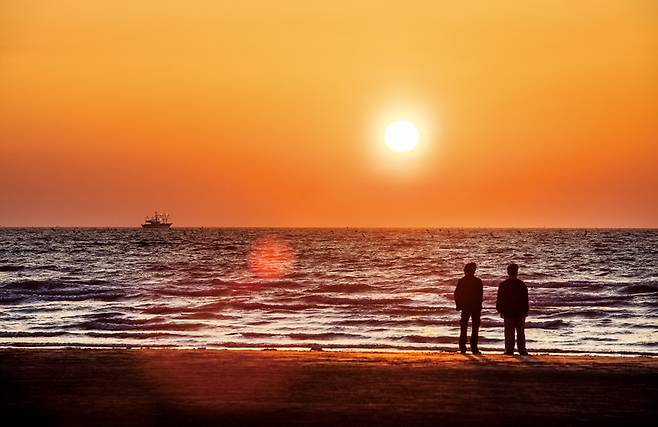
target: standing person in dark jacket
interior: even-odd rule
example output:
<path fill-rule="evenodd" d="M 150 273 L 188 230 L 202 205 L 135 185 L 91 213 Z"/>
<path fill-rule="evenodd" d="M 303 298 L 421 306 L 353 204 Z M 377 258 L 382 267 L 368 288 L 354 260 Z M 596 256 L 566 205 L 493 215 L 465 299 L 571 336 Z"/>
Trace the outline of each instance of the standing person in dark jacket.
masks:
<path fill-rule="evenodd" d="M 454 295 L 457 310 L 461 310 L 459 347 L 460 353 L 465 353 L 466 349 L 467 333 L 469 317 L 472 318 L 472 331 L 470 339 L 471 352 L 474 354 L 480 354 L 478 347 L 478 336 L 482 306 L 483 294 L 483 285 L 481 280 L 475 276 L 476 264 L 471 262 L 464 267 L 465 276 L 458 280 Z"/>
<path fill-rule="evenodd" d="M 509 278 L 502 282 L 499 286 L 497 296 L 496 309 L 500 313 L 504 320 L 505 342 L 505 354 L 510 355 L 514 355 L 515 337 L 515 330 L 518 352 L 522 355 L 527 355 L 525 340 L 525 319 L 529 312 L 528 293 L 527 287 L 524 282 L 517 278 L 519 266 L 513 263 L 507 267 Z"/>

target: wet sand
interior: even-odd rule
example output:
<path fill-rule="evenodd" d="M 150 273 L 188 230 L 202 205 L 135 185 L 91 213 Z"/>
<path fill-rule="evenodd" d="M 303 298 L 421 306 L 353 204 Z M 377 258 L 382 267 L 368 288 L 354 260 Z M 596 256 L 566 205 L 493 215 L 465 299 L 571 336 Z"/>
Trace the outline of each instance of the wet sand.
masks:
<path fill-rule="evenodd" d="M 182 350 L 143 349 L 123 350 L 72 349 L 0 349 L 0 412 L 4 417 L 19 417 L 23 424 L 34 422 L 50 425 L 265 425 L 269 426 L 306 425 L 332 426 L 345 425 L 409 426 L 418 425 L 559 425 L 624 425 L 655 420 L 658 415 L 658 359 L 646 357 L 534 356 L 526 357 L 495 355 L 474 356 L 445 353 L 383 353 Z"/>

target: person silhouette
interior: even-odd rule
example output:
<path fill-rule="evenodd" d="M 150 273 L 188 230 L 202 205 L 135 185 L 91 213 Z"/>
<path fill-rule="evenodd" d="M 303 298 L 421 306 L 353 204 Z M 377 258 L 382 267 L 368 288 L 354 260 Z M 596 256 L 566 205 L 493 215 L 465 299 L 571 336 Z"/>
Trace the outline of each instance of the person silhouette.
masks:
<path fill-rule="evenodd" d="M 471 352 L 474 354 L 481 354 L 478 348 L 478 337 L 483 296 L 483 285 L 481 280 L 475 276 L 476 265 L 473 261 L 464 266 L 464 277 L 458 280 L 454 293 L 454 298 L 456 305 L 456 310 L 461 311 L 460 326 L 459 350 L 462 354 L 466 353 L 467 330 L 469 318 L 472 318 L 472 329 L 470 339 Z"/>
<path fill-rule="evenodd" d="M 513 263 L 508 265 L 507 270 L 509 277 L 499 284 L 497 295 L 496 309 L 504 320 L 505 348 L 505 354 L 510 355 L 514 355 L 515 337 L 516 331 L 516 342 L 519 354 L 523 355 L 527 355 L 525 336 L 525 320 L 529 312 L 528 293 L 527 287 L 525 283 L 517 278 L 519 268 L 517 264 Z"/>

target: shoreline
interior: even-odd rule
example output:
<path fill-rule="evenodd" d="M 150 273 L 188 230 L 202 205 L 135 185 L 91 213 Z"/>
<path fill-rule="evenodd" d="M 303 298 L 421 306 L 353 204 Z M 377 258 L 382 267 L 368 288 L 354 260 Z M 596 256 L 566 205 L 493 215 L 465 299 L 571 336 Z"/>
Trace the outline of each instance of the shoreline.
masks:
<path fill-rule="evenodd" d="M 173 344 L 149 345 L 110 344 L 103 345 L 93 344 L 54 344 L 33 342 L 35 343 L 20 343 L 16 345 L 8 343 L 0 343 L 0 352 L 7 350 L 123 350 L 131 351 L 136 350 L 204 351 L 234 351 L 239 352 L 243 351 L 252 352 L 264 351 L 297 352 L 304 353 L 310 351 L 332 353 L 351 353 L 432 354 L 458 354 L 458 350 L 447 347 L 439 348 L 421 347 L 417 348 L 373 347 L 324 347 L 320 345 L 318 350 L 314 348 L 317 343 L 310 343 L 304 346 L 213 346 L 177 346 Z M 545 356 L 566 357 L 610 357 L 633 358 L 658 358 L 658 353 L 624 351 L 607 353 L 601 352 L 540 350 L 535 351 L 529 350 L 529 357 Z M 503 355 L 503 350 L 494 351 L 481 348 L 482 356 L 490 356 Z M 521 357 L 516 351 L 514 357 Z M 469 350 L 465 355 L 472 355 Z"/>
<path fill-rule="evenodd" d="M 653 357 L 536 355 L 526 357 L 485 354 L 478 356 L 439 352 L 376 352 L 260 350 L 110 349 L 8 349 L 0 350 L 0 410 L 11 416 L 51 425 L 87 425 L 92 419 L 96 425 L 299 425 L 461 425 L 553 425 L 561 422 L 567 425 L 600 425 L 638 422 L 658 415 L 655 398 L 658 394 L 658 359 Z"/>

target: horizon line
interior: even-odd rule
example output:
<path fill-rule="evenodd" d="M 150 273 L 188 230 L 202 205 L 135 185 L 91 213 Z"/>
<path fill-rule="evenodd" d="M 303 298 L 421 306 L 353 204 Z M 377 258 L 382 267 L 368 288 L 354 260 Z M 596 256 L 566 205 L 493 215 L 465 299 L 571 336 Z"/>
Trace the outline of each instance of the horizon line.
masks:
<path fill-rule="evenodd" d="M 346 229 L 373 230 L 389 230 L 394 229 L 417 230 L 442 230 L 447 229 L 451 230 L 468 229 L 493 230 L 658 230 L 658 226 L 573 226 L 569 227 L 559 226 L 219 226 L 215 225 L 211 226 L 199 226 L 188 225 L 184 226 L 174 226 L 166 230 L 185 229 L 280 229 L 284 230 L 297 229 L 310 229 L 323 230 Z M 143 229 L 140 225 L 134 226 L 84 225 L 86 226 L 64 225 L 0 225 L 0 229 L 116 229 Z"/>

